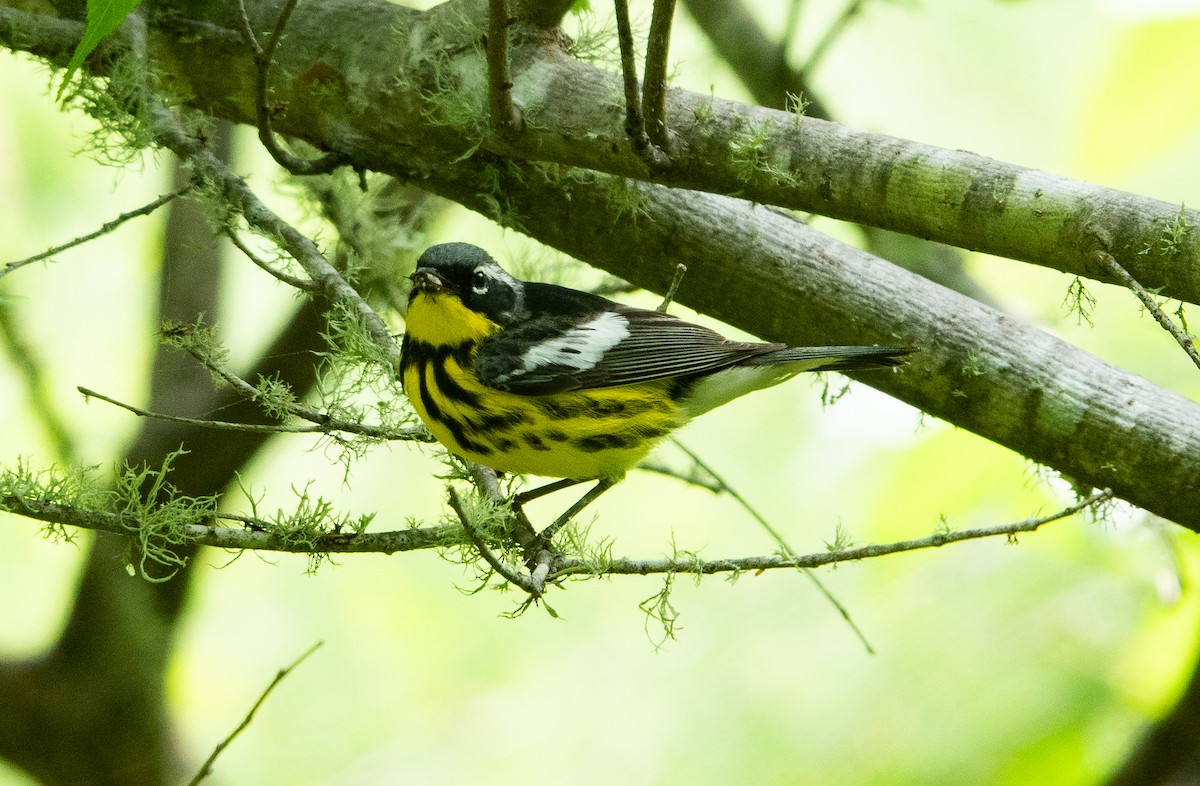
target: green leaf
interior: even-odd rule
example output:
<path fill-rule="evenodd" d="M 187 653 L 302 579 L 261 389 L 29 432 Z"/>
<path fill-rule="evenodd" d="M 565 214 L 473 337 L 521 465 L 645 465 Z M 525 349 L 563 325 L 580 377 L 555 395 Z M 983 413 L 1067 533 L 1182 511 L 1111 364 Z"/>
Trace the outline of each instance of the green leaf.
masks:
<path fill-rule="evenodd" d="M 60 100 L 66 87 L 70 82 L 72 77 L 87 57 L 102 41 L 116 30 L 130 13 L 139 6 L 142 0 L 87 0 L 86 29 L 70 61 L 57 97 Z"/>

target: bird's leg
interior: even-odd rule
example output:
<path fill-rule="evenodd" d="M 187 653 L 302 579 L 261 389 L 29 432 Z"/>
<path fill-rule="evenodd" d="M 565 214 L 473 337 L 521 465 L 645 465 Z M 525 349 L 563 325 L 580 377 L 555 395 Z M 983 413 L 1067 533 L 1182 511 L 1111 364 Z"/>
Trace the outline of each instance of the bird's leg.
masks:
<path fill-rule="evenodd" d="M 594 487 L 585 494 L 553 522 L 539 533 L 538 539 L 544 547 L 548 546 L 552 538 L 560 528 L 605 492 L 614 486 L 618 481 L 610 478 L 601 478 Z M 559 485 L 558 488 L 565 488 L 567 485 Z M 553 486 L 558 484 L 548 484 Z"/>
<path fill-rule="evenodd" d="M 591 489 L 535 537 L 532 542 L 521 544 L 527 557 L 526 562 L 531 572 L 531 577 L 534 586 L 542 586 L 551 571 L 552 565 L 559 555 L 550 548 L 550 542 L 559 529 L 606 491 L 616 484 L 620 478 L 603 478 Z M 523 509 L 523 504 L 551 493 L 577 485 L 585 481 L 578 479 L 561 479 L 515 495 L 512 506 L 513 514 L 518 517 L 522 530 L 532 532 L 533 528 Z"/>
<path fill-rule="evenodd" d="M 577 485 L 585 481 L 582 479 L 574 479 L 564 478 L 527 491 L 523 491 L 515 496 L 514 501 L 514 507 L 517 507 L 525 503 L 557 491 Z"/>
<path fill-rule="evenodd" d="M 567 479 L 561 479 L 517 494 L 513 499 L 511 510 L 517 522 L 516 534 L 519 543 L 528 556 L 530 560 L 535 560 L 538 553 L 544 550 L 545 545 L 548 541 L 540 537 L 524 511 L 523 504 L 562 489 L 568 488 L 583 482 L 583 480 Z"/>

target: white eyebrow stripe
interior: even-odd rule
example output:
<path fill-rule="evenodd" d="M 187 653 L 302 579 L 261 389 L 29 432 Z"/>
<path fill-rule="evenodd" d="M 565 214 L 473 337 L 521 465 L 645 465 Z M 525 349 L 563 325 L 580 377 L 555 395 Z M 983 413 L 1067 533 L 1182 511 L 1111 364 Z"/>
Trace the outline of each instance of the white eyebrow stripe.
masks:
<path fill-rule="evenodd" d="M 590 369 L 597 365 L 606 353 L 630 335 L 628 319 L 614 312 L 606 311 L 587 322 L 576 326 L 559 336 L 539 343 L 525 352 L 521 359 L 522 366 L 518 374 L 527 373 L 541 367 L 550 365 L 561 366 L 582 370 Z"/>

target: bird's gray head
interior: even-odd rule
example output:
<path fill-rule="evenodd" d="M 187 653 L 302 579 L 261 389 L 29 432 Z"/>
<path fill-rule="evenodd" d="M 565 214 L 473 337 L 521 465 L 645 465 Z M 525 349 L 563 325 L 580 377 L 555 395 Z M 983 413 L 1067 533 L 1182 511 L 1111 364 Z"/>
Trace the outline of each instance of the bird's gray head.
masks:
<path fill-rule="evenodd" d="M 416 270 L 412 276 L 413 288 L 410 298 L 420 292 L 433 294 L 446 293 L 456 296 L 469 308 L 484 315 L 499 325 L 508 325 L 522 312 L 524 298 L 523 284 L 503 270 L 485 250 L 471 244 L 455 242 L 432 246 L 423 253 L 418 261 Z"/>

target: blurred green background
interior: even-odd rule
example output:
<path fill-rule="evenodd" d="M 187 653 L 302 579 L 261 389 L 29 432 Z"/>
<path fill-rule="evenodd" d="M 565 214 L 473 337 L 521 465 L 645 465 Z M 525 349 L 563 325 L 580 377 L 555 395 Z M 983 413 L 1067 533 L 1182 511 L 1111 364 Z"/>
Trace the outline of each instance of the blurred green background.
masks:
<path fill-rule="evenodd" d="M 474 593 L 471 574 L 435 555 L 344 556 L 308 576 L 304 557 L 206 552 L 168 680 L 180 751 L 196 766 L 238 722 L 276 671 L 318 640 L 326 643 L 273 693 L 250 727 L 220 758 L 210 782 L 234 784 L 550 783 L 1083 784 L 1102 782 L 1148 722 L 1170 704 L 1196 658 L 1196 551 L 1193 535 L 1119 506 L 1106 524 L 1071 518 L 1011 545 L 997 539 L 853 564 L 819 572 L 879 652 L 872 657 L 809 582 L 791 572 L 676 582 L 679 638 L 655 649 L 662 632 L 637 607 L 662 587 L 661 578 L 622 578 L 573 584 L 549 596 L 561 620 L 535 609 L 512 621 L 515 593 Z M 822 99 L 841 122 L 1178 202 L 1200 205 L 1200 106 L 1189 88 L 1200 71 L 1200 3 L 1075 0 L 877 2 L 868 2 L 813 75 Z M 861 387 L 822 410 L 819 384 L 802 379 L 733 403 L 690 426 L 681 437 L 758 507 L 800 552 L 822 551 L 840 525 L 858 544 L 923 536 L 944 517 L 955 529 L 1001 523 L 1060 508 L 1072 499 L 1069 487 L 1009 452 Z M 143 402 L 154 339 L 155 270 L 163 228 L 157 216 L 9 277 L 0 290 L 45 369 L 45 395 L 66 417 L 82 462 L 109 466 L 138 426 L 134 416 L 75 393 L 80 384 L 132 403 Z M 131 169 L 105 168 L 78 154 L 90 120 L 54 110 L 48 72 L 27 58 L 0 53 L 0 264 L 84 233 L 167 190 L 163 155 Z M 969 271 L 1001 306 L 1116 364 L 1195 398 L 1200 392 L 1197 372 L 1127 292 L 1093 283 L 1094 326 L 1079 322 L 1063 304 L 1069 277 L 1005 260 L 972 256 Z M 307 484 L 351 513 L 376 512 L 380 531 L 446 516 L 440 463 L 429 449 L 399 444 L 376 449 L 348 475 L 308 436 L 278 438 L 242 476 L 267 507 L 292 503 L 291 487 Z M 677 546 L 711 557 L 771 553 L 775 543 L 732 501 L 664 477 L 636 474 L 597 504 L 592 537 L 614 537 L 619 555 L 655 557 Z M 0 526 L 0 658 L 33 656 L 55 639 L 72 592 L 81 546 L 45 540 L 34 523 L 5 515 Z M 228 280 L 232 305 L 216 318 L 238 364 L 263 344 L 294 295 L 246 263 Z M 54 457 L 21 377 L 7 356 L 0 358 L 0 461 L 49 464 Z M 677 86 L 739 98 L 745 92 L 681 10 L 673 44 Z M 427 241 L 469 240 L 489 248 L 503 264 L 554 256 L 457 208 L 445 214 Z M 249 130 L 241 129 L 239 166 L 284 214 L 297 216 Z M 809 0 L 793 48 L 798 64 L 843 4 Z M 786 3 L 755 4 L 765 26 L 778 31 Z M 30 783 L 0 762 L 0 786 Z M 817 227 L 851 239 L 855 230 L 818 218 Z M 536 515 L 555 515 L 556 501 L 537 503 Z M 645 23 L 650 4 L 633 4 Z"/>

